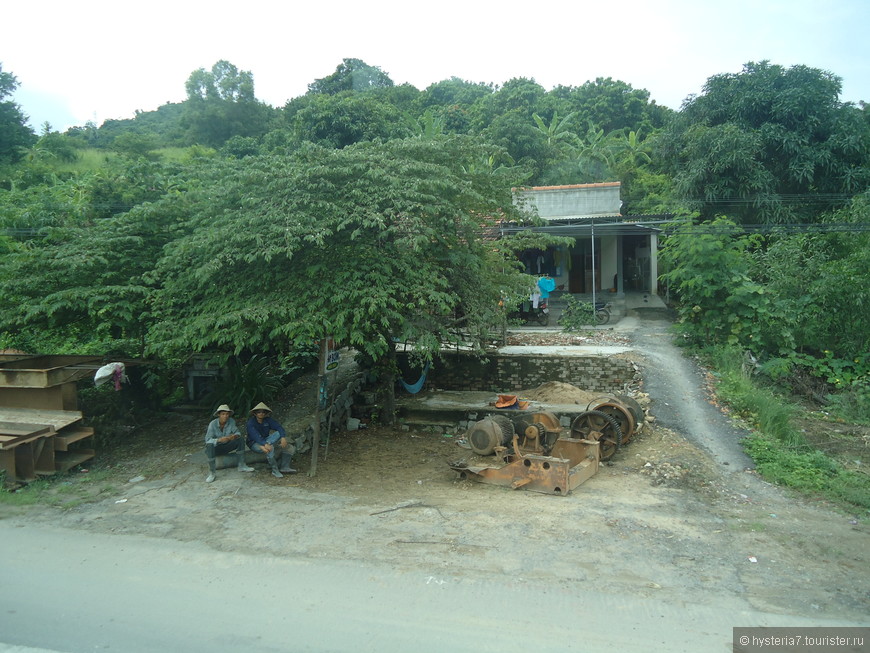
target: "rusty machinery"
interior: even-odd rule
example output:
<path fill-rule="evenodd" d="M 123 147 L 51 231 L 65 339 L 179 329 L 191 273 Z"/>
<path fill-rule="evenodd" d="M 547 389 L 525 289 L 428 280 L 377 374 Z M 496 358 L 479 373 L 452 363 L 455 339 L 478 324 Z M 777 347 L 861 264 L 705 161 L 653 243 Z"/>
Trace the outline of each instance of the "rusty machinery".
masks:
<path fill-rule="evenodd" d="M 639 425 L 643 424 L 644 414 L 640 405 L 632 398 L 625 395 L 605 395 L 594 399 L 587 405 L 587 409 L 573 420 L 570 428 L 571 436 L 575 438 L 592 438 L 600 443 L 600 460 L 605 461 L 610 460 L 620 447 L 630 442 Z"/>
<path fill-rule="evenodd" d="M 519 489 L 520 488 L 551 494 L 564 495 L 597 473 L 599 460 L 609 460 L 623 444 L 627 444 L 643 420 L 643 410 L 631 397 L 606 395 L 595 399 L 587 405 L 587 409 L 573 420 L 567 437 L 562 437 L 562 429 L 558 418 L 551 412 L 519 413 L 509 418 L 503 415 L 493 415 L 476 422 L 468 431 L 467 439 L 472 451 L 479 455 L 495 455 L 504 461 L 503 467 L 470 466 L 464 461 L 450 462 L 450 467 L 459 473 L 461 478 Z"/>
<path fill-rule="evenodd" d="M 506 463 L 500 467 L 469 466 L 465 461 L 450 462 L 450 467 L 459 473 L 461 478 L 518 489 L 520 488 L 549 494 L 564 495 L 594 475 L 598 468 L 598 441 L 561 437 L 561 426 L 557 417 L 548 411 L 517 415 L 512 419 L 499 415 L 490 416 L 474 424 L 468 432 L 468 441 L 473 451 L 481 455 L 495 454 Z"/>

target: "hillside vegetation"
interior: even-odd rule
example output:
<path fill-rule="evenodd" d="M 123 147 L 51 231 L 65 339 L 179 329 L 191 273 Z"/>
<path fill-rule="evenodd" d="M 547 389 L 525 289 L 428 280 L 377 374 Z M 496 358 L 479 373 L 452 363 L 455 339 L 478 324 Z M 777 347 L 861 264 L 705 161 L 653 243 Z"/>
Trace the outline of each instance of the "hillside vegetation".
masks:
<path fill-rule="evenodd" d="M 312 82 L 307 93 L 275 108 L 256 99 L 253 74 L 223 60 L 189 75 L 186 101 L 138 113 L 133 118 L 33 134 L 15 104 L 5 99 L 18 84 L 12 73 L 0 74 L 0 349 L 151 357 L 157 364 L 144 382 L 164 401 L 172 400 L 181 363 L 192 353 L 205 352 L 243 368 L 255 353 L 266 354 L 279 378 L 308 362 L 319 338 L 330 336 L 359 348 L 390 389 L 395 374 L 394 339 L 414 340 L 424 361 L 459 333 L 480 348 L 497 322 L 499 301 L 523 289 L 514 253 L 548 241 L 528 234 L 495 241 L 490 238 L 496 219 L 528 220 L 512 203 L 511 187 L 622 181 L 624 215 L 669 215 L 673 222 L 664 230 L 661 286 L 676 303 L 685 344 L 703 349 L 722 366 L 723 352 L 738 352 L 741 373 L 752 388 L 774 388 L 809 410 L 822 410 L 833 419 L 870 423 L 870 109 L 840 102 L 841 81 L 833 72 L 752 61 L 738 74 L 716 74 L 678 113 L 656 104 L 647 91 L 610 77 L 546 90 L 532 79 L 516 78 L 499 85 L 449 78 L 423 89 L 393 83 L 386 71 L 356 59 L 345 59 L 334 72 Z M 810 454 L 816 450 L 796 429 L 768 426 L 751 447 L 756 456 Z M 743 409 L 763 424 L 759 405 Z"/>

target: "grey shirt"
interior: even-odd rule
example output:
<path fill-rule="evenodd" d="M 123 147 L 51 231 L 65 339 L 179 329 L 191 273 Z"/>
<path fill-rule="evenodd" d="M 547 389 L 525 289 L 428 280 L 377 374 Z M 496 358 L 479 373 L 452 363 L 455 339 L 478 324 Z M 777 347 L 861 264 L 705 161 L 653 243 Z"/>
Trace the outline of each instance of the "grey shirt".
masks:
<path fill-rule="evenodd" d="M 230 417 L 221 429 L 219 417 L 210 422 L 205 435 L 205 444 L 217 444 L 218 439 L 230 435 L 235 435 L 242 436 L 234 419 Z"/>

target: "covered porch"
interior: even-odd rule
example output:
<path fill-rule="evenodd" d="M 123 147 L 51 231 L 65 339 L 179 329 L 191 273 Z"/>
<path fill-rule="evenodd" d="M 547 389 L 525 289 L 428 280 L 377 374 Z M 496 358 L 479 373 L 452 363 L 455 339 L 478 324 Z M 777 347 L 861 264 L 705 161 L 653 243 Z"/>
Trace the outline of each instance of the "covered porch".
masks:
<path fill-rule="evenodd" d="M 575 239 L 573 246 L 550 247 L 545 250 L 529 250 L 520 257 L 530 275 L 550 275 L 555 281 L 557 291 L 580 295 L 598 294 L 624 296 L 626 292 L 645 292 L 656 296 L 658 273 L 658 228 L 648 223 L 632 222 L 630 217 L 594 220 L 589 218 L 561 221 L 550 220 L 550 224 L 533 227 L 511 227 L 504 229 L 505 233 L 527 230 Z"/>

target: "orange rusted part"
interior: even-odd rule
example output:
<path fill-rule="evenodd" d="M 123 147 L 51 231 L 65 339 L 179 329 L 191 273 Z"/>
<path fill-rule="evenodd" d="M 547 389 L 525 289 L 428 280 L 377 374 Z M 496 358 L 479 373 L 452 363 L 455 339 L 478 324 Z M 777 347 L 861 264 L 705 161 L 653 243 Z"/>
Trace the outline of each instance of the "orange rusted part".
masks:
<path fill-rule="evenodd" d="M 540 411 L 535 413 L 514 416 L 513 420 L 516 433 L 521 436 L 518 449 L 515 442 L 515 451 L 538 454 L 547 455 L 552 442 L 559 436 L 562 427 L 557 416 L 550 412 Z"/>
<path fill-rule="evenodd" d="M 633 413 L 627 405 L 618 399 L 614 398 L 608 401 L 596 402 L 593 408 L 589 410 L 605 413 L 616 420 L 621 432 L 621 445 L 627 444 L 631 439 L 635 432 L 637 424 Z"/>
<path fill-rule="evenodd" d="M 597 473 L 599 462 L 599 446 L 597 441 L 560 438 L 554 444 L 549 456 L 534 454 L 512 454 L 505 456 L 506 464 L 501 467 L 470 467 L 460 462 L 450 464 L 451 468 L 458 472 L 461 478 L 518 489 L 524 489 L 554 495 L 564 496 Z M 517 436 L 514 436 L 514 451 L 518 451 L 517 444 Z"/>

